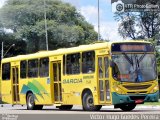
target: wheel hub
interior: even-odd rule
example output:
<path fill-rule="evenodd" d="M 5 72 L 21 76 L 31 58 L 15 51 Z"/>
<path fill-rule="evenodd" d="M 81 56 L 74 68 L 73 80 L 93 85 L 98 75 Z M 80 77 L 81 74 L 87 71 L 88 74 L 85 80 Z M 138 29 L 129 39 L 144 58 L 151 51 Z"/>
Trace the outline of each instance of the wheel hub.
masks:
<path fill-rule="evenodd" d="M 90 104 L 93 104 L 93 99 L 90 98 L 88 101 Z"/>
<path fill-rule="evenodd" d="M 89 96 L 87 100 L 87 104 L 90 108 L 91 107 L 95 104 L 93 104 L 93 100 L 92 96 Z"/>
<path fill-rule="evenodd" d="M 33 96 L 29 96 L 28 100 L 29 102 L 28 103 L 29 107 L 32 107 L 34 103 L 34 99 Z"/>

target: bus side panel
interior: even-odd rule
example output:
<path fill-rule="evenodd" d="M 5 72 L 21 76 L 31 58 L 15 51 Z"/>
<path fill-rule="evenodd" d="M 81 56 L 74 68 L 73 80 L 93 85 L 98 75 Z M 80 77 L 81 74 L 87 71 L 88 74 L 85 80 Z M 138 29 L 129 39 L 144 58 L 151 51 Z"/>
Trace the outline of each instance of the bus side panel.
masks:
<path fill-rule="evenodd" d="M 94 89 L 95 87 L 96 89 L 97 80 L 96 82 L 95 77 L 93 74 L 89 74 L 87 75 L 80 75 L 64 76 L 63 78 L 62 85 L 63 91 L 62 89 L 63 93 L 63 103 L 66 104 L 82 105 L 82 94 L 83 90 L 87 88 L 88 89 L 90 89 L 92 93 L 95 98 L 96 105 L 98 103 L 97 94 L 96 90 L 95 92 Z"/>
<path fill-rule="evenodd" d="M 12 85 L 11 80 L 7 80 L 3 81 L 2 79 L 1 83 L 1 87 L 2 101 L 3 103 L 7 103 L 12 104 L 12 86 L 11 88 Z"/>
<path fill-rule="evenodd" d="M 81 97 L 82 81 L 82 77 L 79 75 L 71 75 L 73 76 L 69 76 L 63 77 L 62 82 L 62 88 L 63 88 L 62 92 L 63 90 L 62 94 L 63 104 L 67 104 L 80 105 L 81 103 Z"/>
<path fill-rule="evenodd" d="M 51 93 L 50 80 L 49 78 L 34 78 L 32 79 L 21 80 L 20 83 L 20 94 L 21 104 L 26 104 L 26 94 L 28 91 L 32 91 L 32 92 L 35 96 L 35 104 L 43 104 L 45 105 L 49 104 L 47 105 L 53 104 L 51 97 Z"/>
<path fill-rule="evenodd" d="M 31 82 L 27 80 L 29 79 L 21 79 L 19 80 L 19 84 L 20 98 L 20 104 L 26 104 L 26 94 L 28 90 L 26 89 L 25 93 L 24 91 L 23 93 L 24 89 L 24 86 L 27 86 L 28 82 Z"/>
<path fill-rule="evenodd" d="M 39 78 L 37 82 L 39 82 L 40 86 L 39 84 L 39 88 L 40 94 L 36 94 L 37 100 L 36 99 L 36 104 L 41 104 L 48 105 L 53 104 L 52 98 L 51 95 L 52 94 L 51 89 L 52 84 L 50 82 L 50 78 L 49 77 L 47 78 Z"/>

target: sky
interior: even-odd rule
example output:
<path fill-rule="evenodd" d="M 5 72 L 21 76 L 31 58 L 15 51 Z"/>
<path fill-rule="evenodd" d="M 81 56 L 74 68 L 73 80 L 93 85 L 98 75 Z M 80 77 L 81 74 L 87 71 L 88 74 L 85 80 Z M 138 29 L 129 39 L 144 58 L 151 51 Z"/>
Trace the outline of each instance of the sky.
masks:
<path fill-rule="evenodd" d="M 105 39 L 112 41 L 122 40 L 118 33 L 118 25 L 117 21 L 114 20 L 114 13 L 112 11 L 111 0 L 99 0 L 100 4 L 100 34 L 104 40 Z M 68 2 L 77 8 L 77 11 L 81 13 L 85 18 L 87 21 L 93 25 L 95 30 L 98 31 L 98 0 L 64 0 L 62 1 Z M 0 0 L 0 6 L 1 8 L 4 4 L 6 0 Z"/>

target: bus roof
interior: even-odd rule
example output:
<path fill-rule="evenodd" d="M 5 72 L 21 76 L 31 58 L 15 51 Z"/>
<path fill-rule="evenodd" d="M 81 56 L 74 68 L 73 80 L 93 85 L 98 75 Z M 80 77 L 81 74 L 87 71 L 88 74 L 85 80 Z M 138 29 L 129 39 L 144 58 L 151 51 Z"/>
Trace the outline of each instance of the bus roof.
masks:
<path fill-rule="evenodd" d="M 111 44 L 116 43 L 124 43 L 128 42 L 135 43 L 140 42 L 147 43 L 151 43 L 149 42 L 144 41 L 140 40 L 142 41 L 125 40 L 125 41 L 108 42 L 103 42 L 95 43 L 87 45 L 81 45 L 76 47 L 66 48 L 61 48 L 56 50 L 48 51 L 41 51 L 31 54 L 24 55 L 20 55 L 13 57 L 6 58 L 2 59 L 2 63 L 11 62 L 11 61 L 24 60 L 29 59 L 40 58 L 49 56 L 65 54 L 69 54 L 79 52 L 85 51 L 96 50 L 105 48 L 109 50 L 111 46 Z"/>

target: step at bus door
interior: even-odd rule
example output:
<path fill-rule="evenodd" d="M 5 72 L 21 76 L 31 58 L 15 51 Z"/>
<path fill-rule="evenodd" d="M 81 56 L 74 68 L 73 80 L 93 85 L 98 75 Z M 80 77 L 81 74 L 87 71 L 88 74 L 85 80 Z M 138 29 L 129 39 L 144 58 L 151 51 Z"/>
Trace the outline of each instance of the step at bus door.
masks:
<path fill-rule="evenodd" d="M 54 92 L 54 99 L 55 103 L 61 103 L 62 101 L 62 95 L 61 80 L 61 61 L 55 61 L 57 62 L 53 62 L 53 78 L 54 90 L 53 94 Z"/>
<path fill-rule="evenodd" d="M 107 56 L 99 56 L 98 59 L 98 73 L 99 89 L 99 99 L 100 103 L 109 103 L 111 102 L 110 95 L 110 88 L 109 73 L 109 60 Z"/>
<path fill-rule="evenodd" d="M 18 67 L 12 67 L 12 84 L 13 90 L 12 88 L 13 92 L 12 91 L 13 99 L 13 104 L 15 104 L 19 103 L 20 99 L 19 94 L 19 72 Z"/>

